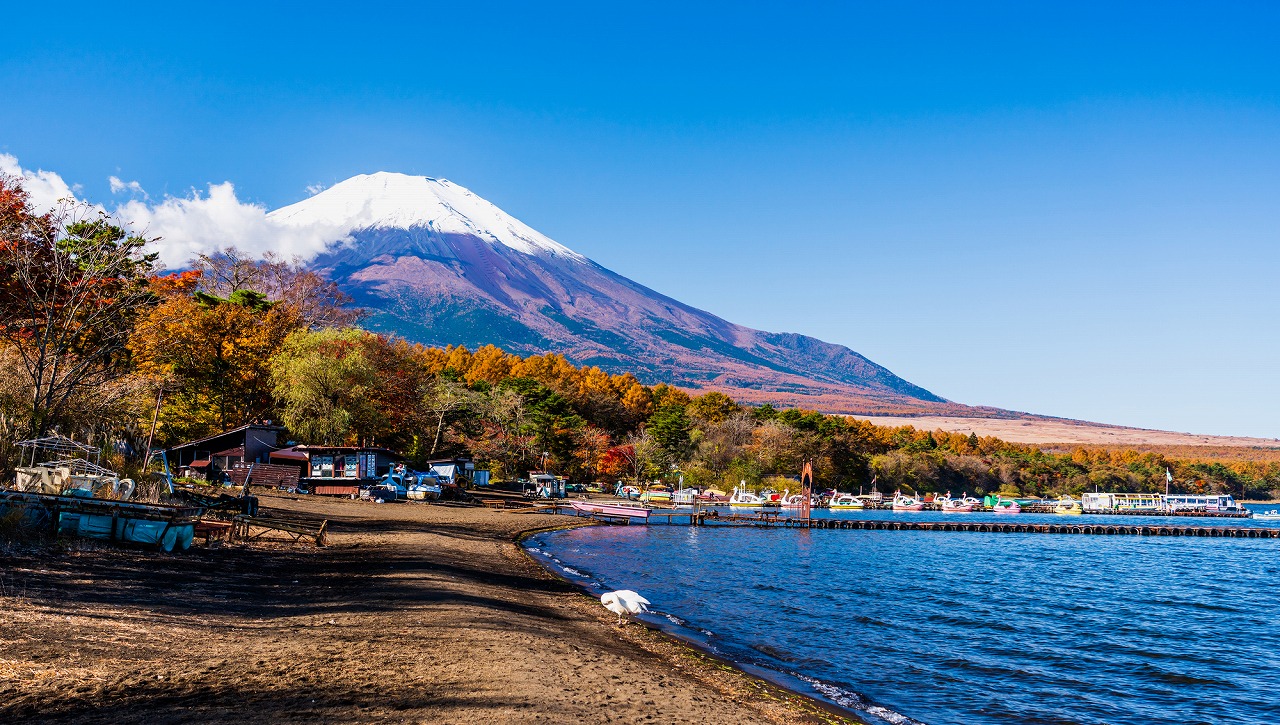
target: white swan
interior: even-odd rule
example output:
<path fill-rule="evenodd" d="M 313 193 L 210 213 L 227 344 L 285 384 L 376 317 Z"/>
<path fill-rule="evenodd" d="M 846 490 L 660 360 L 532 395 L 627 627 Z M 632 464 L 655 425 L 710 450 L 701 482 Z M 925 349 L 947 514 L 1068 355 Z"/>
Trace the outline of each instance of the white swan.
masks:
<path fill-rule="evenodd" d="M 619 616 L 618 623 L 621 624 L 625 615 L 636 615 L 648 611 L 649 600 L 631 590 L 620 590 L 603 594 L 599 600 L 605 608 Z"/>

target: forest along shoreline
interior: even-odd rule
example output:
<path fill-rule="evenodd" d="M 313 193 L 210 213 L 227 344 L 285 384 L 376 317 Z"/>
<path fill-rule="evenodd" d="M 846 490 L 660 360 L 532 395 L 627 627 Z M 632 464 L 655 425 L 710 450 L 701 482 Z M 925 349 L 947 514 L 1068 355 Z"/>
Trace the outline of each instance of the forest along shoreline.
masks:
<path fill-rule="evenodd" d="M 383 505 L 266 493 L 262 505 L 280 515 L 330 520 L 330 544 L 326 547 L 236 544 L 172 555 L 75 541 L 40 549 L 0 548 L 0 598 L 8 614 L 0 624 L 0 717 L 7 722 L 122 722 L 242 719 L 245 711 L 271 722 L 395 720 L 465 722 L 521 722 L 581 720 L 726 723 L 859 722 L 822 703 L 742 672 L 646 625 L 615 626 L 616 618 L 580 590 L 537 565 L 516 542 L 528 532 L 564 527 L 563 517 L 456 506 Z"/>

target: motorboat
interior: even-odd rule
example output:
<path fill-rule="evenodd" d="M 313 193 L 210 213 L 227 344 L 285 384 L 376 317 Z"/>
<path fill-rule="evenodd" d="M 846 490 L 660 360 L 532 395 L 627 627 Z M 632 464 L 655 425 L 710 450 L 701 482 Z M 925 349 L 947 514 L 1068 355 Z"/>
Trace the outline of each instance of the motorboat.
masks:
<path fill-rule="evenodd" d="M 925 503 L 918 498 L 904 495 L 899 492 L 895 494 L 892 504 L 892 511 L 923 511 Z"/>
<path fill-rule="evenodd" d="M 993 506 L 993 512 L 997 514 L 1017 514 L 1021 513 L 1021 507 L 1016 500 L 998 498 Z"/>
<path fill-rule="evenodd" d="M 765 499 L 761 496 L 748 492 L 744 484 L 735 489 L 729 500 L 730 507 L 763 507 L 765 503 Z"/>
<path fill-rule="evenodd" d="M 619 485 L 614 494 L 620 498 L 632 500 L 638 499 L 642 494 L 641 489 L 635 486 L 627 485 Z"/>
<path fill-rule="evenodd" d="M 1273 509 L 1265 512 L 1255 512 L 1252 517 L 1257 520 L 1280 520 L 1280 510 Z"/>
<path fill-rule="evenodd" d="M 834 510 L 862 510 L 865 506 L 864 501 L 851 493 L 841 493 L 837 491 L 831 498 L 828 504 L 828 508 Z"/>
<path fill-rule="evenodd" d="M 1080 502 L 1068 496 L 1064 496 L 1058 501 L 1053 510 L 1054 514 L 1065 515 L 1083 515 L 1083 508 Z"/>
<path fill-rule="evenodd" d="M 647 519 L 651 510 L 649 507 L 640 504 L 624 502 L 608 502 L 575 500 L 570 502 L 571 507 L 577 511 L 585 514 L 621 518 L 638 518 Z"/>

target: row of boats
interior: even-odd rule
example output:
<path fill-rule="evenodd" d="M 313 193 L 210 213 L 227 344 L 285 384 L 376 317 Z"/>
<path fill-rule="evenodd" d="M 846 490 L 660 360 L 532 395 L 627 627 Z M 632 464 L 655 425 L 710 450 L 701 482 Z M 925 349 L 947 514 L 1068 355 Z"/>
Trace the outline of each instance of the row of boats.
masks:
<path fill-rule="evenodd" d="M 646 504 L 691 505 L 695 503 L 727 505 L 734 508 L 761 508 L 798 509 L 804 507 L 804 493 L 798 493 L 765 491 L 760 493 L 750 492 L 744 484 L 728 495 L 717 489 L 682 489 L 677 491 L 658 485 L 643 491 L 633 486 L 620 486 L 616 492 L 620 497 Z M 925 498 L 896 492 L 890 502 L 890 508 L 895 511 L 922 511 L 928 508 L 946 513 L 967 513 L 988 508 L 998 514 L 1020 514 L 1023 508 L 1016 500 L 998 497 L 985 503 L 976 498 L 963 494 L 957 499 L 949 494 Z M 815 496 L 810 504 L 812 508 L 824 508 L 832 510 L 857 510 L 882 507 L 884 497 L 879 493 L 857 494 L 829 491 Z M 1065 515 L 1078 515 L 1083 513 L 1081 502 L 1065 496 L 1054 506 L 1054 513 Z"/>

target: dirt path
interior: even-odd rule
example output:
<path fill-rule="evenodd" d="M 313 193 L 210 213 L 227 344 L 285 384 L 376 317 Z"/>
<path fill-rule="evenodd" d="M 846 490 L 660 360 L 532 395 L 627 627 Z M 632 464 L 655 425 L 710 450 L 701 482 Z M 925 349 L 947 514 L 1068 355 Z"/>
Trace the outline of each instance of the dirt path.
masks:
<path fill-rule="evenodd" d="M 79 544 L 51 552 L 0 554 L 0 722 L 177 722 L 251 720 L 263 722 L 688 722 L 733 723 L 838 721 L 813 703 L 724 666 L 639 625 L 615 627 L 613 617 L 596 603 L 534 565 L 511 541 L 520 530 L 563 524 L 563 517 L 521 515 L 478 508 L 412 504 L 386 505 L 277 496 L 263 502 L 290 515 L 329 518 L 332 542 L 328 547 L 236 545 L 172 555 Z"/>

